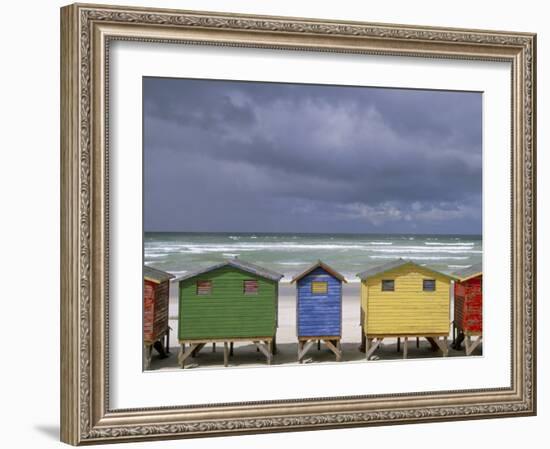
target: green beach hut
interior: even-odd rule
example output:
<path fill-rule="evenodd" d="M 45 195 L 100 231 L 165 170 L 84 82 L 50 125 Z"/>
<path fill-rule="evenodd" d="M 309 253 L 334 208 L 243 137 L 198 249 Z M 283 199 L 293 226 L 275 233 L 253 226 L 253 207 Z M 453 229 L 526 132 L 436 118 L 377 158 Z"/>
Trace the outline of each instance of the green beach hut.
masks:
<path fill-rule="evenodd" d="M 224 344 L 224 366 L 228 365 L 229 352 L 233 353 L 233 343 L 237 341 L 252 341 L 266 357 L 268 364 L 272 362 L 272 356 L 275 351 L 275 339 L 278 309 L 278 284 L 283 275 L 254 264 L 235 258 L 197 271 L 186 273 L 177 279 L 179 290 L 179 308 L 178 337 L 180 346 L 179 363 L 183 369 L 186 359 L 191 355 L 195 356 L 206 344 L 219 342 Z"/>

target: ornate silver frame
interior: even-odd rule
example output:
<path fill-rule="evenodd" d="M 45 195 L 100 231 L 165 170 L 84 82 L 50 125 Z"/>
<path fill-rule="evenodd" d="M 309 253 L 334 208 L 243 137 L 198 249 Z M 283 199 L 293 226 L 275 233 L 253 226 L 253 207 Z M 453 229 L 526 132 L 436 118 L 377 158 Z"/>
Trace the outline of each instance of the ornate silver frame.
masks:
<path fill-rule="evenodd" d="M 79 444 L 301 430 L 530 415 L 536 414 L 536 311 L 535 307 L 536 245 L 536 170 L 535 149 L 536 35 L 527 33 L 458 29 L 320 20 L 75 4 L 61 9 L 61 317 L 61 440 L 74 445 Z M 199 43 L 226 46 L 411 56 L 429 58 L 509 61 L 512 67 L 512 104 L 511 131 L 512 163 L 512 376 L 510 388 L 391 395 L 262 402 L 131 410 L 110 410 L 108 398 L 108 303 L 107 288 L 108 234 L 106 205 L 108 200 L 107 107 L 108 45 L 114 39 L 179 43 Z"/>

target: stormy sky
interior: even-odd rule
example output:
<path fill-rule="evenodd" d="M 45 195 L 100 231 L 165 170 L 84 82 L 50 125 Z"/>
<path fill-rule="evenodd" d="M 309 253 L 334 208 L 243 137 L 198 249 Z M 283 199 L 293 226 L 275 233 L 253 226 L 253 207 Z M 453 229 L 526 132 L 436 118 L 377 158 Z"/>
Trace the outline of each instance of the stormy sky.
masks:
<path fill-rule="evenodd" d="M 379 233 L 481 234 L 482 144 L 482 93 L 205 80 L 143 78 L 144 124 L 144 231 Z"/>

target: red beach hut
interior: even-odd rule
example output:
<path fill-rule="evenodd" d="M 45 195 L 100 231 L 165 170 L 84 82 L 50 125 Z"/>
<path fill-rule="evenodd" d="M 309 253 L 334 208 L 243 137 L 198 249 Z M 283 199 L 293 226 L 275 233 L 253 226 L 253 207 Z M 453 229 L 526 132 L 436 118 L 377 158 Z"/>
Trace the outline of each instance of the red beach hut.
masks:
<path fill-rule="evenodd" d="M 161 270 L 155 269 L 149 266 L 144 266 L 143 272 L 144 278 L 143 303 L 143 333 L 144 355 L 144 368 L 149 370 L 151 361 L 152 351 L 153 347 L 159 351 L 163 357 L 169 349 L 169 328 L 168 319 L 169 293 L 170 281 L 174 276 Z M 161 343 L 163 338 L 165 338 L 165 346 Z"/>
<path fill-rule="evenodd" d="M 453 274 L 459 279 L 455 281 L 454 292 L 454 310 L 453 333 L 454 348 L 459 350 L 463 341 L 465 345 L 466 355 L 470 355 L 482 342 L 482 263 L 473 266 Z"/>

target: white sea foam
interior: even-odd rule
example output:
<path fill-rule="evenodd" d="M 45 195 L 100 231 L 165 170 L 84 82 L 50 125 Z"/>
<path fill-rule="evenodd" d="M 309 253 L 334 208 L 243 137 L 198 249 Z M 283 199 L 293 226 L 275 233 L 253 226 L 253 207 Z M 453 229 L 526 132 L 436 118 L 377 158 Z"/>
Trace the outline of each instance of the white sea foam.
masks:
<path fill-rule="evenodd" d="M 482 251 L 473 249 L 473 245 L 468 245 L 448 244 L 445 246 L 428 247 L 424 246 L 393 246 L 387 249 L 387 246 L 391 246 L 392 242 L 383 243 L 381 242 L 369 242 L 365 244 L 341 243 L 298 243 L 290 242 L 256 243 L 237 242 L 231 245 L 215 244 L 184 244 L 169 246 L 146 247 L 146 254 L 158 254 L 157 258 L 167 253 L 176 253 L 178 252 L 199 254 L 211 252 L 222 253 L 234 253 L 234 251 L 289 251 L 312 250 L 357 250 L 377 252 L 400 253 L 481 253 Z M 158 252 L 163 250 L 163 254 Z M 382 247 L 374 246 L 378 245 Z"/>
<path fill-rule="evenodd" d="M 411 258 L 414 260 L 466 260 L 470 258 L 466 256 L 463 257 L 451 256 L 450 256 L 415 256 Z M 394 259 L 397 257 L 395 256 L 370 255 L 369 258 L 376 259 Z"/>
<path fill-rule="evenodd" d="M 467 254 L 480 254 L 483 252 L 479 250 L 460 248 L 445 247 L 447 248 L 440 247 L 436 248 L 410 247 L 397 247 L 390 249 L 372 249 L 371 252 L 390 253 L 432 253 Z"/>
<path fill-rule="evenodd" d="M 355 274 L 371 266 L 400 257 L 409 258 L 428 265 L 434 264 L 449 271 L 465 268 L 476 262 L 482 253 L 481 240 L 474 237 L 455 238 L 447 236 L 388 236 L 302 235 L 282 234 L 278 235 L 228 234 L 217 236 L 213 234 L 185 234 L 180 235 L 154 235 L 145 239 L 145 264 L 162 263 L 163 270 L 183 275 L 182 268 L 193 270 L 199 266 L 206 266 L 228 258 L 238 256 L 292 277 L 293 271 L 309 265 L 319 258 L 328 260 L 332 266 L 351 280 L 355 280 Z"/>
<path fill-rule="evenodd" d="M 457 242 L 453 243 L 437 242 L 426 242 L 423 244 L 428 245 L 440 246 L 438 245 L 445 246 L 449 245 L 456 246 L 473 246 L 476 244 L 472 242 Z"/>

